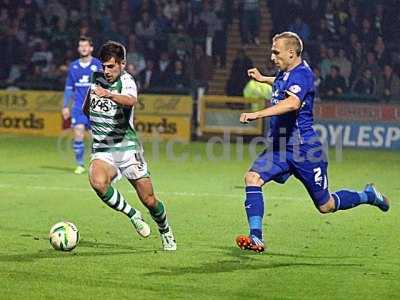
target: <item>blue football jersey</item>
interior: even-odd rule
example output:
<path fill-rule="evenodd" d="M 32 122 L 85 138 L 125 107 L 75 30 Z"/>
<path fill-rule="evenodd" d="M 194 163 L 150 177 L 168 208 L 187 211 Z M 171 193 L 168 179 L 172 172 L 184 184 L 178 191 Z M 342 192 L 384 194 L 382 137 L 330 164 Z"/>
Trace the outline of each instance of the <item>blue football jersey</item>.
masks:
<path fill-rule="evenodd" d="M 281 115 L 270 117 L 269 124 L 268 138 L 270 138 L 274 144 L 279 144 L 279 138 L 286 138 L 286 145 L 293 145 L 305 143 L 311 139 L 317 142 L 317 135 L 312 127 L 313 123 L 313 105 L 315 92 L 314 85 L 314 76 L 312 71 L 307 63 L 304 61 L 292 70 L 286 72 L 280 71 L 276 76 L 272 89 L 271 105 L 275 105 L 286 98 L 290 95 L 295 95 L 301 100 L 301 106 L 299 110 Z"/>
<path fill-rule="evenodd" d="M 73 96 L 74 101 L 73 108 L 81 108 L 88 89 L 91 85 L 90 80 L 93 72 L 98 71 L 102 69 L 102 65 L 100 61 L 96 58 L 92 58 L 92 59 L 89 65 L 83 67 L 78 59 L 69 64 L 68 76 L 66 82 L 65 90 L 72 90 L 74 97 Z"/>

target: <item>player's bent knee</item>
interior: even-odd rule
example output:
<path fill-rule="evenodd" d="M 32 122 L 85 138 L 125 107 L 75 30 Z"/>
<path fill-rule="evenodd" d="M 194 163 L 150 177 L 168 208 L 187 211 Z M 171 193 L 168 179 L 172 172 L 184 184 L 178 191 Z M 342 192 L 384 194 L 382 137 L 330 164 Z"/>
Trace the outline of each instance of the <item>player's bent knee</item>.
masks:
<path fill-rule="evenodd" d="M 81 134 L 75 134 L 75 137 L 74 135 L 75 140 L 79 141 L 83 141 L 84 139 L 84 134 L 83 133 Z"/>
<path fill-rule="evenodd" d="M 333 199 L 331 197 L 326 204 L 319 206 L 318 205 L 318 209 L 320 213 L 324 214 L 328 213 L 332 213 L 335 212 L 335 204 Z"/>
<path fill-rule="evenodd" d="M 75 132 L 74 137 L 76 140 L 83 140 L 84 138 L 84 133 L 82 132 Z"/>
<path fill-rule="evenodd" d="M 74 138 L 78 140 L 82 140 L 84 139 L 84 135 L 85 127 L 82 125 L 77 125 L 74 129 Z"/>
<path fill-rule="evenodd" d="M 246 186 L 262 186 L 263 182 L 258 173 L 254 172 L 247 172 L 245 176 L 245 182 Z"/>
<path fill-rule="evenodd" d="M 330 213 L 331 211 L 325 207 L 323 206 L 319 206 L 318 209 L 320 213 L 325 214 Z"/>
<path fill-rule="evenodd" d="M 110 183 L 109 182 L 106 178 L 97 177 L 90 177 L 90 183 L 93 189 L 98 193 L 103 195 L 106 193 Z"/>
<path fill-rule="evenodd" d="M 157 202 L 155 197 L 154 193 L 150 193 L 141 196 L 141 199 L 144 205 L 148 208 L 153 208 L 155 207 Z"/>

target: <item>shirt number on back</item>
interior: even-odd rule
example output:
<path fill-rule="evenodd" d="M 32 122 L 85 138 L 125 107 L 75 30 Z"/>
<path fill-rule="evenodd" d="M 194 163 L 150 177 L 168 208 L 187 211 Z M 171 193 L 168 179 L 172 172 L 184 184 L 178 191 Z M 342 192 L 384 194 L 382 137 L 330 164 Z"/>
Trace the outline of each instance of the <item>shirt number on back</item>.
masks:
<path fill-rule="evenodd" d="M 321 176 L 322 172 L 321 168 L 319 167 L 314 169 L 313 168 L 314 174 L 314 180 L 317 185 L 322 186 L 323 177 Z"/>

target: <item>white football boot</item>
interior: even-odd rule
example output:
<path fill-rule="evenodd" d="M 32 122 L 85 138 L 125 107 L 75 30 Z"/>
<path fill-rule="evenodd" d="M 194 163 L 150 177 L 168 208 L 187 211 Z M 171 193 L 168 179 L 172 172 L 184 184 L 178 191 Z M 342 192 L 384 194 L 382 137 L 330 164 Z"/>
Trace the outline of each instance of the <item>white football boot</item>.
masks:
<path fill-rule="evenodd" d="M 163 246 L 163 249 L 166 251 L 174 251 L 177 249 L 177 245 L 172 231 L 171 227 L 167 228 L 169 229 L 168 232 L 164 233 L 161 233 L 161 238 Z"/>
<path fill-rule="evenodd" d="M 131 221 L 136 230 L 139 235 L 145 238 L 149 236 L 151 232 L 150 227 L 143 219 L 141 214 L 140 211 L 136 210 L 136 213 L 132 216 Z"/>

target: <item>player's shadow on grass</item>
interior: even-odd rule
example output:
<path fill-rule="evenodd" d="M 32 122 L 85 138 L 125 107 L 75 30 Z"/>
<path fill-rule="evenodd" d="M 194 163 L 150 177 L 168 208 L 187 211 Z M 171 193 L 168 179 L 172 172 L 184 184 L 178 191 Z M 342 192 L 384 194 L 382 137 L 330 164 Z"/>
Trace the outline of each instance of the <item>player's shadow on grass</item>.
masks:
<path fill-rule="evenodd" d="M 72 173 L 74 169 L 70 167 L 53 166 L 46 165 L 44 166 L 40 166 L 40 169 L 48 170 L 59 171 L 68 173 Z"/>
<path fill-rule="evenodd" d="M 36 175 L 40 175 L 43 173 L 38 171 L 37 172 L 33 171 L 28 171 L 24 170 L 18 171 L 9 171 L 5 170 L 7 171 L 0 171 L 0 174 L 15 175 L 22 175 L 29 176 Z"/>
<path fill-rule="evenodd" d="M 238 271 L 264 270 L 280 268 L 307 267 L 312 267 L 320 269 L 323 268 L 339 268 L 348 267 L 346 268 L 362 267 L 362 264 L 344 263 L 319 263 L 297 262 L 289 262 L 285 263 L 273 262 L 269 262 L 261 263 L 259 262 L 252 264 L 235 260 L 231 260 L 229 261 L 220 261 L 208 263 L 199 266 L 177 267 L 169 267 L 156 272 L 152 272 L 144 274 L 146 276 L 175 276 L 193 274 L 220 273 L 228 273 Z"/>
<path fill-rule="evenodd" d="M 95 240 L 91 240 L 81 239 L 79 242 L 78 247 L 81 248 L 86 248 L 106 249 L 110 249 L 129 250 L 134 251 L 138 248 L 133 246 L 113 243 L 106 243 Z M 20 235 L 21 237 L 28 238 L 32 238 L 37 241 L 44 241 L 48 242 L 49 238 L 43 235 L 38 235 L 26 233 Z"/>
<path fill-rule="evenodd" d="M 140 252 L 148 252 L 148 250 L 144 251 L 116 251 L 104 252 L 100 251 L 96 252 L 95 251 L 89 252 L 77 252 L 79 251 L 65 252 L 57 251 L 49 249 L 50 250 L 36 252 L 32 253 L 28 253 L 9 255 L 0 255 L 0 262 L 33 262 L 42 259 L 49 259 L 53 258 L 62 259 L 67 259 L 81 257 L 95 257 L 104 256 L 123 255 L 134 254 Z"/>
<path fill-rule="evenodd" d="M 295 258 L 314 259 L 356 259 L 359 257 L 351 256 L 327 256 L 323 255 L 319 256 L 311 255 L 298 254 L 284 253 L 270 251 L 267 249 L 265 253 L 261 254 L 263 255 L 281 257 Z M 237 258 L 247 259 L 248 258 L 254 257 L 255 253 L 251 251 L 244 251 L 239 249 L 235 247 L 218 247 L 216 248 L 220 251 L 222 250 L 226 254 L 232 257 Z"/>
<path fill-rule="evenodd" d="M 363 264 L 355 263 L 331 262 L 323 260 L 330 259 L 334 259 L 339 261 L 345 258 L 356 258 L 354 257 L 315 256 L 269 252 L 258 254 L 249 251 L 245 251 L 232 247 L 219 247 L 219 252 L 223 251 L 225 255 L 232 257 L 228 260 L 223 260 L 208 262 L 199 266 L 170 267 L 154 272 L 146 273 L 145 276 L 161 276 L 182 275 L 193 274 L 216 273 L 228 273 L 237 271 L 260 270 L 264 270 L 280 268 L 306 267 L 317 268 L 346 268 L 363 267 Z M 268 256 L 274 256 L 281 257 L 286 260 L 282 262 L 271 261 Z M 299 261 L 299 257 L 304 260 L 311 259 L 317 262 Z M 292 257 L 296 261 L 290 261 Z"/>
<path fill-rule="evenodd" d="M 63 259 L 82 257 L 110 256 L 117 255 L 130 255 L 148 253 L 150 252 L 150 249 L 138 249 L 138 247 L 131 246 L 118 244 L 97 242 L 98 241 L 92 241 L 82 240 L 79 244 L 77 249 L 69 252 L 56 251 L 52 249 L 42 250 L 37 251 L 39 252 L 17 254 L 5 255 L 0 255 L 0 262 L 31 262 L 42 259 L 56 258 L 58 259 L 62 258 Z M 87 248 L 98 249 L 95 251 L 83 252 L 79 250 L 81 248 Z M 46 238 L 41 238 L 35 237 L 35 240 L 49 240 Z M 31 235 L 24 235 L 24 237 L 31 237 Z M 114 249 L 118 249 L 118 251 L 114 251 Z"/>
<path fill-rule="evenodd" d="M 192 274 L 221 273 L 228 273 L 240 271 L 263 270 L 282 268 L 291 268 L 298 267 L 302 268 L 307 267 L 322 269 L 320 268 L 347 268 L 362 267 L 362 264 L 348 263 L 316 263 L 293 261 L 295 262 L 268 262 L 268 260 L 243 260 L 238 259 L 234 260 L 223 260 L 205 263 L 199 266 L 172 267 L 164 268 L 158 271 L 144 274 L 146 276 L 175 276 Z"/>
<path fill-rule="evenodd" d="M 135 246 L 124 245 L 113 243 L 107 243 L 95 241 L 83 240 L 80 242 L 78 246 L 79 248 L 83 247 L 101 249 L 110 249 L 129 250 L 137 253 L 138 248 Z M 144 248 L 142 252 L 148 252 L 149 250 L 144 251 Z"/>

